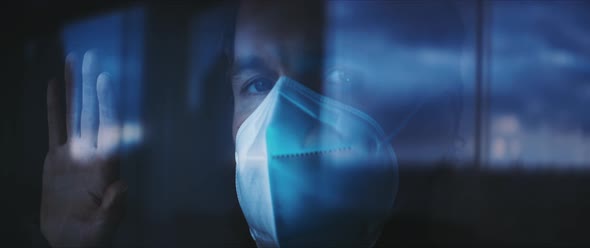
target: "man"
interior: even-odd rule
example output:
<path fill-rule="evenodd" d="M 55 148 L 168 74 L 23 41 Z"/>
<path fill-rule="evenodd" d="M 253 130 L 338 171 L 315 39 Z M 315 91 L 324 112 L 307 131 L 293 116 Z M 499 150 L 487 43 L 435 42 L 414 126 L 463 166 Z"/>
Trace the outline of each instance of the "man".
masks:
<path fill-rule="evenodd" d="M 412 155 L 402 152 L 405 130 L 423 131 L 440 138 L 435 148 L 428 151 L 428 157 L 444 157 L 452 145 L 457 130 L 459 77 L 448 82 L 415 76 L 435 73 L 436 66 L 421 66 L 420 54 L 409 55 L 403 44 L 421 44 L 432 40 L 432 31 L 439 32 L 437 43 L 445 49 L 460 49 L 460 23 L 445 14 L 447 5 L 439 3 L 411 4 L 407 2 L 322 1 L 245 1 L 240 4 L 232 55 L 234 63 L 231 77 L 234 100 L 233 135 L 236 147 L 236 184 L 239 201 L 249 225 L 252 236 L 259 247 L 358 246 L 368 247 L 374 245 L 393 209 L 399 182 L 398 161 L 410 160 Z M 70 92 L 73 83 L 68 62 L 66 69 L 66 116 L 62 116 L 56 92 L 61 88 L 56 81 L 49 82 L 48 99 L 50 147 L 44 166 L 41 224 L 43 234 L 53 246 L 90 246 L 107 242 L 123 216 L 126 186 L 118 179 L 117 156 L 113 149 L 116 139 L 108 74 L 96 71 L 94 53 L 88 52 L 83 59 L 83 90 L 81 116 L 76 116 Z M 419 124 L 431 116 L 443 113 L 436 123 Z"/>

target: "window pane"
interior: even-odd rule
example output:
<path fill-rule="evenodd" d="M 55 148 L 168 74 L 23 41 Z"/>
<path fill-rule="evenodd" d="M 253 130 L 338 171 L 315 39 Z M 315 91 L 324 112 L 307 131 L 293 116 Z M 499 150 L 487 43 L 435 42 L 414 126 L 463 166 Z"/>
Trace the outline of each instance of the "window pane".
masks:
<path fill-rule="evenodd" d="M 325 40 L 324 69 L 327 79 L 324 83 L 325 94 L 366 112 L 380 124 L 386 134 L 390 136 L 401 167 L 432 166 L 442 161 L 454 160 L 454 165 L 462 165 L 473 160 L 474 144 L 474 69 L 475 4 L 471 2 L 459 2 L 455 3 L 427 1 L 408 2 L 404 1 L 329 1 L 326 6 L 324 33 Z M 350 88 L 342 87 L 343 83 L 333 82 L 339 77 L 350 78 Z"/>
<path fill-rule="evenodd" d="M 587 107 L 590 102 L 590 15 L 590 4 L 582 1 L 541 1 L 537 2 L 509 1 L 496 1 L 492 8 L 491 30 L 492 36 L 491 44 L 490 119 L 489 159 L 493 166 L 523 166 L 528 168 L 551 167 L 567 168 L 572 167 L 588 167 L 590 163 L 590 118 Z"/>

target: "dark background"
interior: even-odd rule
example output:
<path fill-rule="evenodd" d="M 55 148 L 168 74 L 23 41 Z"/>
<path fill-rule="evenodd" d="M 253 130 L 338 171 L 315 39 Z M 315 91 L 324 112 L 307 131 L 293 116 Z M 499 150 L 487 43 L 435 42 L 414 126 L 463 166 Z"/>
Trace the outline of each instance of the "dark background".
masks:
<path fill-rule="evenodd" d="M 228 84 L 204 84 L 201 106 L 196 110 L 177 100 L 190 86 L 177 83 L 189 80 L 190 35 L 187 31 L 194 14 L 213 5 L 212 1 L 162 3 L 158 1 L 142 1 L 145 5 L 143 92 L 140 99 L 144 110 L 140 117 L 148 134 L 143 145 L 125 156 L 123 176 L 130 184 L 129 212 L 115 240 L 115 246 L 169 246 L 173 247 L 196 246 L 254 246 L 235 197 L 233 150 L 230 132 L 232 102 Z M 576 246 L 590 245 L 590 174 L 587 169 L 569 170 L 554 169 L 528 170 L 518 166 L 502 170 L 483 169 L 478 161 L 467 166 L 458 167 L 448 163 L 440 163 L 435 166 L 414 165 L 402 168 L 396 211 L 377 246 L 398 246 L 402 244 L 444 244 Z M 64 51 L 57 33 L 65 23 L 98 13 L 134 5 L 137 1 L 27 1 L 22 19 L 8 17 L 13 8 L 6 8 L 3 23 L 7 26 L 3 54 L 2 115 L 1 138 L 3 190 L 2 218 L 8 220 L 2 231 L 9 238 L 18 237 L 19 246 L 29 246 L 38 239 L 38 218 L 42 165 L 47 146 L 47 135 L 45 101 L 46 79 L 53 76 L 61 77 Z M 203 75 L 207 82 L 222 81 L 227 61 L 218 53 L 211 70 Z M 39 41 L 36 55 L 32 61 L 24 61 L 30 39 Z M 195 156 L 196 151 L 215 156 Z M 516 97 L 522 94 L 514 89 Z M 227 7 L 230 14 L 232 4 Z M 582 110 L 579 115 L 588 114 Z"/>

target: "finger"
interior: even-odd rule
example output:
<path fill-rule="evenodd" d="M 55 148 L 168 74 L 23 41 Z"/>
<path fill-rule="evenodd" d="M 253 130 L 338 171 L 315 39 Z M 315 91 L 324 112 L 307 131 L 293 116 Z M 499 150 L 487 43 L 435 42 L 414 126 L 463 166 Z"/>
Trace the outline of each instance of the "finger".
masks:
<path fill-rule="evenodd" d="M 96 89 L 96 82 L 99 70 L 98 65 L 97 56 L 94 51 L 89 51 L 84 54 L 82 69 L 82 106 L 80 124 L 81 138 L 93 146 L 96 146 L 98 126 L 98 104 Z"/>
<path fill-rule="evenodd" d="M 102 202 L 100 208 L 100 214 L 104 217 L 111 221 L 116 222 L 120 221 L 124 215 L 126 202 L 127 192 L 128 186 L 123 182 L 119 180 L 115 182 L 108 186 L 104 194 Z"/>
<path fill-rule="evenodd" d="M 110 75 L 106 73 L 102 73 L 98 76 L 97 83 L 97 89 L 99 112 L 99 123 L 97 147 L 100 152 L 109 153 L 115 150 L 119 142 L 120 134 L 120 130 L 117 119 L 115 101 L 115 90 Z"/>
<path fill-rule="evenodd" d="M 65 132 L 64 119 L 64 115 L 58 88 L 61 85 L 56 82 L 58 81 L 54 79 L 49 81 L 47 91 L 47 103 L 48 125 L 49 147 L 53 147 L 58 146 L 64 143 L 66 138 Z"/>
<path fill-rule="evenodd" d="M 79 113 L 78 109 L 79 105 L 79 101 L 77 100 L 79 95 L 77 89 L 78 85 L 75 83 L 74 74 L 75 54 L 71 53 L 66 57 L 65 69 L 64 73 L 65 83 L 66 105 L 66 127 L 68 139 L 75 138 L 79 137 L 80 133 L 79 132 Z"/>

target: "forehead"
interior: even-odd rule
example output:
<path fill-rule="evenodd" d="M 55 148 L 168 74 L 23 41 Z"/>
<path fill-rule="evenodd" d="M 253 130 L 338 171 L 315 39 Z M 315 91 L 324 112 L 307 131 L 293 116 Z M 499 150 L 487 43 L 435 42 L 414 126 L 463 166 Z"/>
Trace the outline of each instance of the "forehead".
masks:
<path fill-rule="evenodd" d="M 346 8 L 350 6 L 344 1 L 330 1 L 326 2 L 320 1 L 246 1 L 241 5 L 236 25 L 236 33 L 234 46 L 235 56 L 243 58 L 257 56 L 273 64 L 293 64 L 299 60 L 314 61 L 321 60 L 321 64 L 329 64 L 339 57 L 342 61 L 342 56 L 351 55 L 348 51 L 353 51 L 362 48 L 360 52 L 364 52 L 371 48 L 376 48 L 365 42 L 384 40 L 377 36 L 388 36 L 387 31 L 393 31 L 382 28 L 388 25 L 376 25 L 379 23 L 373 22 L 370 32 L 362 25 L 350 25 L 347 20 L 365 20 L 367 9 L 379 7 L 369 1 L 364 3 L 365 10 L 346 13 Z M 350 39 L 350 35 L 356 35 L 359 31 L 363 32 L 364 42 L 359 44 L 357 39 Z"/>
<path fill-rule="evenodd" d="M 236 26 L 234 49 L 236 57 L 243 57 L 260 56 L 267 59 L 275 58 L 273 62 L 280 62 L 278 58 L 286 58 L 291 57 L 306 51 L 320 51 L 323 40 L 323 5 L 321 1 L 244 1 L 240 6 Z"/>

